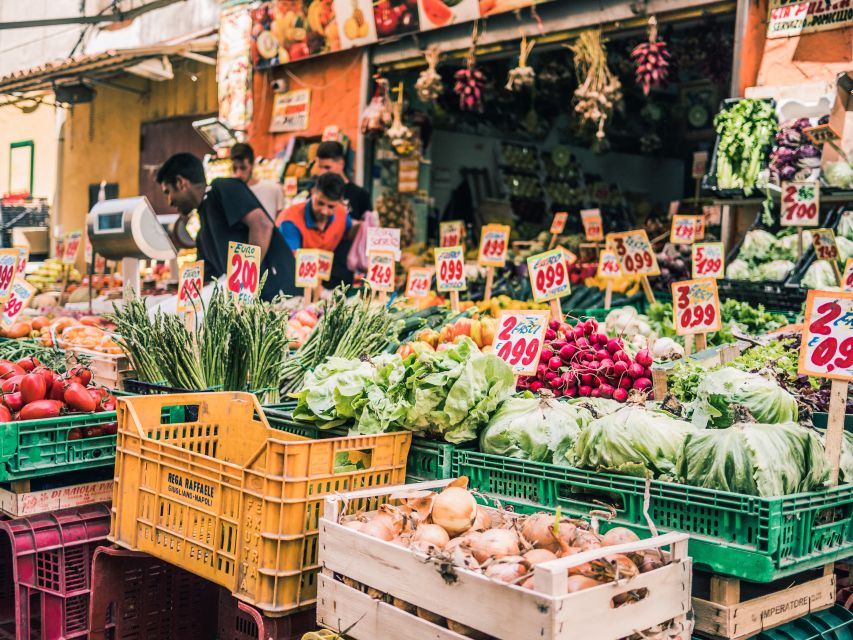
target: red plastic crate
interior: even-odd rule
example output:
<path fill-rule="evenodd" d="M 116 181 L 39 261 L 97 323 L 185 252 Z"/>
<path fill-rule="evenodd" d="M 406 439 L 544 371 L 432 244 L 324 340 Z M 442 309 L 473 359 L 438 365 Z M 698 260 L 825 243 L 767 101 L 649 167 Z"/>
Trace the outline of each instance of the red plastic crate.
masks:
<path fill-rule="evenodd" d="M 0 521 L 0 640 L 68 640 L 88 636 L 92 557 L 97 546 L 105 544 L 110 524 L 109 504 L 100 503 L 28 517 Z"/>
<path fill-rule="evenodd" d="M 287 617 L 268 618 L 251 606 L 239 601 L 224 589 L 191 573 L 144 553 L 112 547 L 100 547 L 94 554 L 92 575 L 93 593 L 91 600 L 89 640 L 226 640 L 298 640 L 306 632 L 316 628 L 314 608 Z"/>

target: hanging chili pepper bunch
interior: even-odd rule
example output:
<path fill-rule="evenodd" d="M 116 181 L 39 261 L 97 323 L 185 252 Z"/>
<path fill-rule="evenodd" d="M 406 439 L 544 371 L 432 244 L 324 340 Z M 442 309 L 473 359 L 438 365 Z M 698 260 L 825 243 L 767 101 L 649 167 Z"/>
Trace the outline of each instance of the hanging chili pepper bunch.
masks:
<path fill-rule="evenodd" d="M 465 69 L 458 70 L 454 76 L 454 91 L 459 97 L 460 111 L 482 112 L 483 108 L 482 100 L 486 81 L 485 75 L 476 66 L 475 50 L 478 37 L 478 26 L 475 22 L 472 38 L 472 43 L 467 56 Z"/>
<path fill-rule="evenodd" d="M 652 87 L 657 88 L 666 83 L 669 73 L 669 65 L 670 54 L 664 41 L 657 39 L 657 22 L 655 16 L 649 17 L 648 41 L 637 45 L 630 54 L 636 66 L 636 83 L 642 87 L 644 95 L 648 95 Z"/>
<path fill-rule="evenodd" d="M 363 134 L 376 138 L 381 137 L 392 123 L 393 117 L 389 95 L 388 80 L 381 77 L 375 76 L 376 87 L 374 95 L 370 102 L 361 115 L 361 130 Z"/>
<path fill-rule="evenodd" d="M 440 75 L 437 71 L 437 65 L 440 59 L 441 51 L 437 45 L 431 45 L 424 53 L 428 68 L 421 72 L 415 84 L 415 86 L 419 99 L 424 102 L 431 102 L 438 98 L 444 91 L 444 85 Z"/>
<path fill-rule="evenodd" d="M 575 109 L 583 123 L 592 123 L 596 128 L 596 137 L 599 142 L 605 138 L 604 127 L 614 108 L 622 100 L 621 83 L 608 67 L 606 51 L 603 44 L 600 30 L 589 30 L 581 33 L 575 44 L 568 46 L 574 55 L 574 66 L 579 85 L 574 93 Z"/>
<path fill-rule="evenodd" d="M 536 75 L 534 69 L 528 65 L 527 60 L 531 51 L 535 44 L 535 41 L 528 42 L 525 36 L 522 36 L 518 61 L 518 66 L 510 70 L 508 74 L 508 81 L 505 88 L 511 91 L 518 91 L 526 87 L 533 87 Z"/>

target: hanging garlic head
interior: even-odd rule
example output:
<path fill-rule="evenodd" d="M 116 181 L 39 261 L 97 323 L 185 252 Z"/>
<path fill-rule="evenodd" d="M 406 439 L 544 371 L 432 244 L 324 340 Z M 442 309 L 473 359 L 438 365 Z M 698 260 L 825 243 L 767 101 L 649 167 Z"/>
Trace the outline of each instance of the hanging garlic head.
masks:
<path fill-rule="evenodd" d="M 425 52 L 425 57 L 427 64 L 427 69 L 421 72 L 415 84 L 415 86 L 419 99 L 424 102 L 430 102 L 438 98 L 444 92 L 444 86 L 440 75 L 436 69 L 440 56 L 440 51 L 437 46 L 433 45 Z"/>
<path fill-rule="evenodd" d="M 506 89 L 512 91 L 518 91 L 526 87 L 533 87 L 535 80 L 535 72 L 533 68 L 527 64 L 527 59 L 536 41 L 528 42 L 525 37 L 522 37 L 518 62 L 518 66 L 510 70 L 508 76 L 508 81 L 506 85 Z"/>

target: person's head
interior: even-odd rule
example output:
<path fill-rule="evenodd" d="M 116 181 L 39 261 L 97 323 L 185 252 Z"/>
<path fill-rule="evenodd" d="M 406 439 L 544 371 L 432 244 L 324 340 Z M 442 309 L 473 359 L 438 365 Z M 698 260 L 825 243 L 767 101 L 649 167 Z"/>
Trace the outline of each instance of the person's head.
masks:
<path fill-rule="evenodd" d="M 204 168 L 201 160 L 191 153 L 178 153 L 167 159 L 161 166 L 156 175 L 156 181 L 160 184 L 169 204 L 185 215 L 197 208 L 203 199 L 206 183 Z"/>
<path fill-rule="evenodd" d="M 317 222 L 323 225 L 331 218 L 337 208 L 341 203 L 344 191 L 344 181 L 340 176 L 334 173 L 326 173 L 318 176 L 312 189 L 311 198 L 311 210 Z"/>
<path fill-rule="evenodd" d="M 345 161 L 344 154 L 344 148 L 342 144 L 336 141 L 325 141 L 319 145 L 316 152 L 317 170 L 319 174 L 333 173 L 343 177 Z"/>
<path fill-rule="evenodd" d="M 230 157 L 233 176 L 247 183 L 251 180 L 253 173 L 255 157 L 253 149 L 249 144 L 243 143 L 237 143 L 232 148 L 230 152 Z"/>

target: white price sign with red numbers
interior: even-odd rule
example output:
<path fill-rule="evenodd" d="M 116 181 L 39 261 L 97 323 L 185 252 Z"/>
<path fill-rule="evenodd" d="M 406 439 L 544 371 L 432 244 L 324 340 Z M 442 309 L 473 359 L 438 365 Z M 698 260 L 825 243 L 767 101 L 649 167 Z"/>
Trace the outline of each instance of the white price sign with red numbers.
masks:
<path fill-rule="evenodd" d="M 562 249 L 558 248 L 527 258 L 528 269 L 534 300 L 538 302 L 548 301 L 562 297 L 570 293 L 569 275 L 565 255 Z"/>
<path fill-rule="evenodd" d="M 829 378 L 840 380 L 853 381 L 853 292 L 834 292 L 813 290 L 808 292 L 807 296 L 798 371 L 802 375 Z"/>
<path fill-rule="evenodd" d="M 320 281 L 327 281 L 331 279 L 332 268 L 334 257 L 334 253 L 330 251 L 318 250 L 318 273 Z"/>
<path fill-rule="evenodd" d="M 823 228 L 812 230 L 813 246 L 817 259 L 821 260 L 834 261 L 838 260 L 839 254 L 833 229 Z"/>
<path fill-rule="evenodd" d="M 287 176 L 284 181 L 284 193 L 286 198 L 291 199 L 297 195 L 298 191 L 298 182 L 297 178 L 292 176 Z"/>
<path fill-rule="evenodd" d="M 586 240 L 591 242 L 604 240 L 602 219 L 599 209 L 595 209 L 586 209 L 580 211 L 581 220 L 584 228 L 585 236 Z"/>
<path fill-rule="evenodd" d="M 440 247 L 455 247 L 463 243 L 464 226 L 462 221 L 447 221 L 440 223 Z"/>
<path fill-rule="evenodd" d="M 368 251 L 368 258 L 366 280 L 374 291 L 385 292 L 390 292 L 394 290 L 394 279 L 395 257 L 393 251 L 378 250 Z"/>
<path fill-rule="evenodd" d="M 29 247 L 22 245 L 15 245 L 14 248 L 18 250 L 18 257 L 16 271 L 22 278 L 25 273 L 26 266 L 28 262 L 29 254 Z"/>
<path fill-rule="evenodd" d="M 510 230 L 508 225 L 491 224 L 483 226 L 481 234 L 478 262 L 479 266 L 503 267 L 506 261 Z"/>
<path fill-rule="evenodd" d="M 260 273 L 260 258 L 261 252 L 260 247 L 250 244 L 230 241 L 228 245 L 227 268 L 227 287 L 230 294 L 238 303 L 251 303 L 258 292 Z"/>
<path fill-rule="evenodd" d="M 543 347 L 544 339 L 550 317 L 550 310 L 529 310 L 527 311 L 502 311 L 499 317 L 492 346 L 495 354 L 511 366 L 515 375 L 524 376 L 535 375 Z"/>
<path fill-rule="evenodd" d="M 3 309 L 2 317 L 0 317 L 0 323 L 7 328 L 12 326 L 22 311 L 29 305 L 36 293 L 36 289 L 22 278 L 16 278 L 13 282 L 10 298 L 5 302 Z"/>
<path fill-rule="evenodd" d="M 630 276 L 638 275 L 651 276 L 659 275 L 660 271 L 654 251 L 645 230 L 634 230 L 625 232 L 609 234 L 608 239 L 613 249 L 619 258 L 623 273 Z"/>
<path fill-rule="evenodd" d="M 467 286 L 464 270 L 464 252 L 461 246 L 445 247 L 435 249 L 435 271 L 437 283 L 437 290 L 440 292 L 448 292 L 465 290 Z"/>
<path fill-rule="evenodd" d="M 201 295 L 204 279 L 204 260 L 184 264 L 180 269 L 179 278 L 179 291 L 177 309 L 178 313 L 200 311 L 202 307 Z"/>
<path fill-rule="evenodd" d="M 849 258 L 846 263 L 843 275 L 842 282 L 842 286 L 843 290 L 848 291 L 853 291 L 853 258 Z"/>
<path fill-rule="evenodd" d="M 66 234 L 64 239 L 62 260 L 64 264 L 73 264 L 76 260 L 77 254 L 82 241 L 82 231 L 73 231 Z"/>
<path fill-rule="evenodd" d="M 553 235 L 558 235 L 563 233 L 568 217 L 568 212 L 555 212 L 550 229 L 550 233 Z"/>
<path fill-rule="evenodd" d="M 782 182 L 782 193 L 780 225 L 785 226 L 818 226 L 820 185 L 816 182 Z"/>
<path fill-rule="evenodd" d="M 697 226 L 699 220 L 699 216 L 687 215 L 675 215 L 672 219 L 672 224 L 670 238 L 671 244 L 692 244 L 696 238 Z"/>
<path fill-rule="evenodd" d="M 367 229 L 367 237 L 366 252 L 377 251 L 390 251 L 394 254 L 395 260 L 400 260 L 400 229 L 394 228 L 371 227 Z"/>
<path fill-rule="evenodd" d="M 617 256 L 613 251 L 607 250 L 602 250 L 599 256 L 599 260 L 597 272 L 597 276 L 603 278 L 618 278 L 621 274 L 621 267 Z"/>
<path fill-rule="evenodd" d="M 672 283 L 673 309 L 673 319 L 677 335 L 681 336 L 719 331 L 721 324 L 719 308 L 719 300 L 716 280 L 709 278 L 705 279 L 696 279 Z"/>
<path fill-rule="evenodd" d="M 724 277 L 725 267 L 724 247 L 722 243 L 698 243 L 693 245 L 692 250 L 692 272 L 693 278 L 699 278 L 708 277 L 718 279 Z"/>
<path fill-rule="evenodd" d="M 314 288 L 318 286 L 320 281 L 319 274 L 319 250 L 315 249 L 298 249 L 295 256 L 296 264 L 295 286 L 298 288 Z"/>
<path fill-rule="evenodd" d="M 433 269 L 427 268 L 414 267 L 409 270 L 407 277 L 406 290 L 405 296 L 411 298 L 426 297 L 430 292 L 433 273 Z"/>
<path fill-rule="evenodd" d="M 557 248 L 561 249 L 564 255 L 567 266 L 571 266 L 578 261 L 577 255 L 572 252 L 564 247 L 560 246 Z"/>
<path fill-rule="evenodd" d="M 15 277 L 18 257 L 18 250 L 13 248 L 0 249 L 0 302 L 5 302 L 10 298 L 12 286 Z"/>

